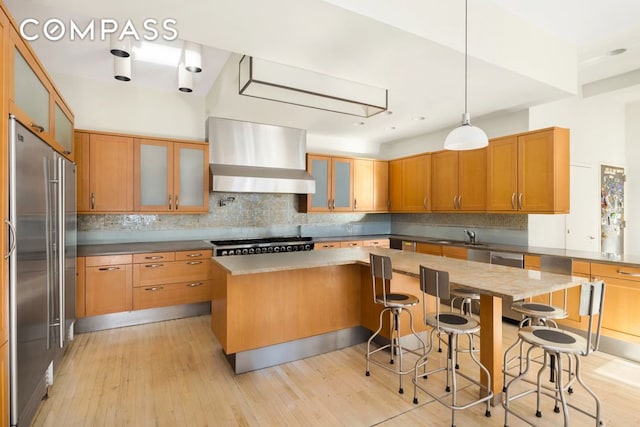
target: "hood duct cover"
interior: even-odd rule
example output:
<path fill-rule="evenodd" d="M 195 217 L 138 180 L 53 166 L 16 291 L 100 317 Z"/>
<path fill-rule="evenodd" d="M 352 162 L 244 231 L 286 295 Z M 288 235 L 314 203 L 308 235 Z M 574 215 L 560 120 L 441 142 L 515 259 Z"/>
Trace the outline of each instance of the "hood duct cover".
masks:
<path fill-rule="evenodd" d="M 211 117 L 207 119 L 206 130 L 210 153 L 211 191 L 231 192 L 278 193 L 291 193 L 306 194 L 315 192 L 315 180 L 306 170 L 306 130 L 303 130 Z"/>

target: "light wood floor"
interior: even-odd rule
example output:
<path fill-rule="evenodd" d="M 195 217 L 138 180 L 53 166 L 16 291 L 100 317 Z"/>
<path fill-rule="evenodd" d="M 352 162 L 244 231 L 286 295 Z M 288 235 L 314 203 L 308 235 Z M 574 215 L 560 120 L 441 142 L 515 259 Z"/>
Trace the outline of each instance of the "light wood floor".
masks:
<path fill-rule="evenodd" d="M 413 405 L 413 387 L 409 376 L 405 378 L 405 394 L 397 394 L 398 376 L 372 365 L 370 378 L 364 375 L 365 344 L 274 367 L 239 375 L 233 373 L 210 329 L 209 315 L 78 335 L 56 371 L 55 382 L 34 420 L 33 426 L 335 426 L 450 426 L 450 411 L 419 393 L 419 405 Z M 640 365 L 597 353 L 583 360 L 584 379 L 602 399 L 604 424 L 611 426 L 640 426 Z M 562 415 L 553 413 L 553 400 L 546 398 L 543 402 L 543 418 L 534 418 L 535 396 L 530 396 L 514 403 L 536 426 L 562 426 Z M 458 426 L 503 426 L 504 410 L 500 407 L 492 407 L 492 418 L 484 418 L 484 406 L 476 406 L 456 414 Z M 596 425 L 588 418 L 572 410 L 571 426 Z M 579 386 L 570 398 L 572 402 L 585 402 L 592 407 L 592 403 Z M 505 324 L 505 342 L 510 343 L 515 335 L 515 328 Z M 427 382 L 438 389 L 440 379 L 433 376 Z M 514 417 L 510 417 L 510 426 L 526 425 Z M 463 393 L 472 396 L 477 393 L 469 386 Z M 463 369 L 471 363 L 462 356 Z"/>

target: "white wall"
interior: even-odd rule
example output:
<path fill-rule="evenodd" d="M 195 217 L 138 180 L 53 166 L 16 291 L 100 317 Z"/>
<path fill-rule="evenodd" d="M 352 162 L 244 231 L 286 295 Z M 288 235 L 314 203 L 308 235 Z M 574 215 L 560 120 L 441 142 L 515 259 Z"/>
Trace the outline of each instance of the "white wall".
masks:
<path fill-rule="evenodd" d="M 625 187 L 625 217 L 627 224 L 625 231 L 625 253 L 636 254 L 640 254 L 640 101 L 638 101 L 627 105 L 626 112 L 626 156 L 628 160 L 625 171 L 627 175 L 627 181 Z"/>
<path fill-rule="evenodd" d="M 600 164 L 625 166 L 626 159 L 626 130 L 625 102 L 606 94 L 595 97 L 585 98 L 578 96 L 530 108 L 529 113 L 529 125 L 531 130 L 553 126 L 568 127 L 571 131 L 571 163 L 590 166 L 593 174 L 600 175 Z M 560 248 L 566 248 L 566 215 L 530 215 L 528 227 L 529 235 L 529 245 Z M 593 200 L 593 208 L 599 210 L 599 201 L 600 189 L 596 178 L 587 180 L 571 180 L 571 194 L 581 194 Z M 582 212 L 572 211 L 571 215 L 578 215 L 571 220 L 593 221 L 594 215 L 586 215 Z M 593 241 L 593 247 L 568 248 L 599 251 L 599 238 Z"/>
<path fill-rule="evenodd" d="M 381 145 L 380 150 L 380 155 L 386 159 L 393 159 L 426 152 L 438 151 L 443 149 L 444 140 L 452 128 L 417 136 L 412 138 L 395 141 Z M 508 113 L 475 119 L 472 116 L 472 124 L 481 128 L 490 138 L 522 132 L 529 130 L 529 114 L 527 110 L 523 110 L 518 112 Z"/>
<path fill-rule="evenodd" d="M 51 73 L 54 81 L 75 115 L 75 128 L 97 130 L 186 139 L 205 140 L 205 98 L 175 91 L 175 93 L 131 86 L 123 82 L 85 79 L 63 74 Z"/>

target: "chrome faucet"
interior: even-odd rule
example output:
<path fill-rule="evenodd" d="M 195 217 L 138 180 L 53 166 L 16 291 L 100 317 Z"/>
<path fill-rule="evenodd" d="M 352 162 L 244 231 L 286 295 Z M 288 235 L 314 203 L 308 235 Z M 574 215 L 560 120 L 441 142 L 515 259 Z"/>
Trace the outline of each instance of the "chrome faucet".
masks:
<path fill-rule="evenodd" d="M 466 233 L 469 238 L 470 244 L 475 244 L 476 242 L 476 235 L 474 231 L 469 231 L 471 230 L 464 229 L 464 233 Z"/>

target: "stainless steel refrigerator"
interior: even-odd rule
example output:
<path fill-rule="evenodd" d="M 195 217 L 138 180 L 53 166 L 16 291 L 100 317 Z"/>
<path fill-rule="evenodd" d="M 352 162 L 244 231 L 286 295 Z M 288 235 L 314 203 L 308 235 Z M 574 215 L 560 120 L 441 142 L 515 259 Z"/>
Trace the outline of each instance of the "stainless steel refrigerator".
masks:
<path fill-rule="evenodd" d="M 53 381 L 53 369 L 73 334 L 73 324 L 75 320 L 76 242 L 75 165 L 59 155 L 36 135 L 10 116 L 10 164 L 9 225 L 11 229 L 9 242 L 10 306 L 10 420 L 12 426 L 28 426 L 42 398 Z"/>

